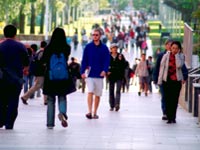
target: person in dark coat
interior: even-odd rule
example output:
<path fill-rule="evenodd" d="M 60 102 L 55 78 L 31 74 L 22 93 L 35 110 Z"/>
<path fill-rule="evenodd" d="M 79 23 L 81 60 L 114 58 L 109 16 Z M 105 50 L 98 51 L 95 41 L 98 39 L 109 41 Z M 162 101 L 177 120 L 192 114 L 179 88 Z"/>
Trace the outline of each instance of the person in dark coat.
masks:
<path fill-rule="evenodd" d="M 118 46 L 117 44 L 113 43 L 110 47 L 111 51 L 110 58 L 110 64 L 108 73 L 109 89 L 109 97 L 110 111 L 113 111 L 115 107 L 115 111 L 117 111 L 121 108 L 120 107 L 121 91 L 122 83 L 124 77 L 125 65 L 126 62 L 124 56 L 121 54 L 117 52 Z"/>
<path fill-rule="evenodd" d="M 67 127 L 67 107 L 66 96 L 70 87 L 67 79 L 63 80 L 50 80 L 49 76 L 50 64 L 50 59 L 53 54 L 60 55 L 61 53 L 64 54 L 67 63 L 71 50 L 71 47 L 66 43 L 66 39 L 65 32 L 62 28 L 56 28 L 53 32 L 50 42 L 46 47 L 43 54 L 42 58 L 42 62 L 46 65 L 46 71 L 44 77 L 43 94 L 47 95 L 47 100 L 48 104 L 47 109 L 47 126 L 50 130 L 51 129 L 55 126 L 55 106 L 56 96 L 58 96 L 59 113 L 58 116 L 60 120 L 63 127 Z"/>
<path fill-rule="evenodd" d="M 16 27 L 12 25 L 6 25 L 4 29 L 4 33 L 5 39 L 0 45 L 0 77 L 0 92 L 1 90 L 0 97 L 0 127 L 1 129 L 4 125 L 6 130 L 7 129 L 11 130 L 14 128 L 14 124 L 18 114 L 19 96 L 21 92 L 23 83 L 23 72 L 28 72 L 29 60 L 28 53 L 26 47 L 21 43 L 16 40 L 15 39 L 17 31 Z"/>

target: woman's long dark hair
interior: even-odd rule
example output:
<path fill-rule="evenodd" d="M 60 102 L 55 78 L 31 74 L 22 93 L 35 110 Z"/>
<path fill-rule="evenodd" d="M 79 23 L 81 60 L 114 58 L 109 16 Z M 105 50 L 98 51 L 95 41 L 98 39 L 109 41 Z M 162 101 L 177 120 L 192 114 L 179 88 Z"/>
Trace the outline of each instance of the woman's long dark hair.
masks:
<path fill-rule="evenodd" d="M 50 49 L 51 49 L 52 52 L 58 53 L 62 51 L 67 49 L 69 46 L 66 41 L 66 37 L 65 32 L 62 28 L 57 27 L 53 32 L 50 42 L 47 47 Z"/>

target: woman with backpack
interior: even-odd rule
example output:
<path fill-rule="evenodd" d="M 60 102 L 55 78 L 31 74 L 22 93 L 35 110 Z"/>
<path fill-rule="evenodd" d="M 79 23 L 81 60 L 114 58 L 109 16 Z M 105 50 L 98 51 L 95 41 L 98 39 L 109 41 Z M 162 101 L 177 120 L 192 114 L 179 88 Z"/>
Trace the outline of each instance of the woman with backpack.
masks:
<path fill-rule="evenodd" d="M 46 47 L 43 54 L 42 59 L 42 61 L 46 67 L 46 70 L 44 78 L 43 94 L 47 95 L 47 127 L 52 130 L 55 125 L 55 107 L 56 95 L 58 98 L 58 104 L 59 112 L 58 117 L 63 127 L 67 127 L 68 126 L 67 121 L 67 103 L 66 96 L 68 93 L 70 88 L 68 79 L 69 77 L 67 65 L 68 58 L 70 54 L 71 50 L 71 47 L 66 43 L 66 39 L 65 32 L 62 28 L 56 28 L 53 32 L 50 42 Z M 57 66 L 61 68 L 59 73 L 59 70 L 56 70 Z"/>

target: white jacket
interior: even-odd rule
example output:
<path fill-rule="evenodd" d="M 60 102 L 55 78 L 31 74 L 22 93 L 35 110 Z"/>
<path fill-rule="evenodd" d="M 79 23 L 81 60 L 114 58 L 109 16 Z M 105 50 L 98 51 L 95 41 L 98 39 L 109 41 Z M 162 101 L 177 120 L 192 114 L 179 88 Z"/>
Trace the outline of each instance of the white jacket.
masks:
<path fill-rule="evenodd" d="M 163 58 L 162 58 L 159 71 L 158 84 L 159 85 L 163 84 L 162 83 L 162 81 L 167 81 L 168 72 L 169 64 L 169 57 L 171 52 L 168 51 L 166 54 L 164 54 Z M 176 76 L 178 81 L 184 80 L 183 79 L 182 67 L 184 64 L 184 54 L 182 53 L 178 53 L 175 55 L 176 69 Z"/>

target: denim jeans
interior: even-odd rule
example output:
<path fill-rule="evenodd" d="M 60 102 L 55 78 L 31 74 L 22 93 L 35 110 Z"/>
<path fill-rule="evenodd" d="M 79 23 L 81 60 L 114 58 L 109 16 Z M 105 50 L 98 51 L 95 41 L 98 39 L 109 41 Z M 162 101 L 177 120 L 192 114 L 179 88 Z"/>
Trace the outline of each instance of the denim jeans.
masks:
<path fill-rule="evenodd" d="M 24 74 L 23 78 L 24 82 L 24 92 L 25 94 L 28 90 L 29 89 L 31 88 L 33 84 L 33 80 L 34 76 L 32 75 L 25 76 Z"/>
<path fill-rule="evenodd" d="M 121 91 L 122 81 L 120 80 L 116 80 L 118 81 L 109 81 L 109 103 L 111 108 L 113 108 L 117 105 L 120 105 Z M 116 87 L 116 94 L 115 91 L 115 85 Z"/>
<path fill-rule="evenodd" d="M 55 106 L 56 96 L 52 96 L 48 95 L 47 98 L 48 105 L 47 108 L 47 126 L 51 126 L 51 127 L 55 126 Z M 58 96 L 58 105 L 59 113 L 61 113 L 65 115 L 66 115 L 67 111 L 67 103 L 66 96 Z"/>

